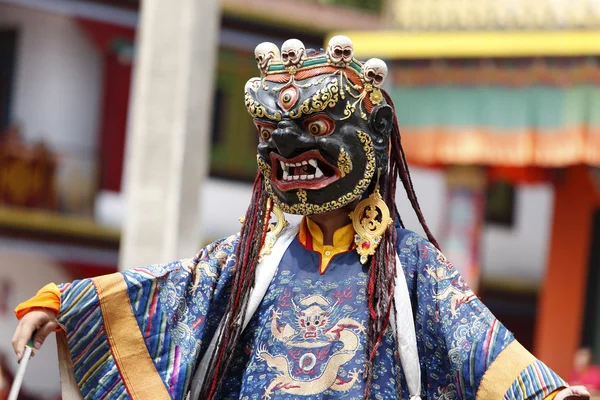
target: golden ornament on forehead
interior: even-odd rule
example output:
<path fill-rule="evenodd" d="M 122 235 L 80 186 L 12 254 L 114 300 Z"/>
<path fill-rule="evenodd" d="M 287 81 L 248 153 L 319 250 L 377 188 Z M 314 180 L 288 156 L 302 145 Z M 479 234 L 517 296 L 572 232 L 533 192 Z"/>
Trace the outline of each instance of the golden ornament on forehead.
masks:
<path fill-rule="evenodd" d="M 367 198 L 359 202 L 355 210 L 349 214 L 355 231 L 355 240 L 356 250 L 360 257 L 360 262 L 364 265 L 367 261 L 369 256 L 373 255 L 380 243 L 384 233 L 393 222 L 389 209 L 379 193 L 379 183 L 377 183 L 374 192 Z"/>

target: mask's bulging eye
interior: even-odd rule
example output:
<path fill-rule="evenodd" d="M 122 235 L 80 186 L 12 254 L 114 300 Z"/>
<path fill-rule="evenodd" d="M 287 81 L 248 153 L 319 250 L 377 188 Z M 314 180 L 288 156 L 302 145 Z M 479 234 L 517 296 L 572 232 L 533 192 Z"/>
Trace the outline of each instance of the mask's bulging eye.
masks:
<path fill-rule="evenodd" d="M 254 123 L 257 129 L 260 138 L 264 141 L 266 141 L 270 139 L 273 131 L 275 128 L 275 126 L 270 124 L 263 123 L 258 121 L 255 121 Z"/>
<path fill-rule="evenodd" d="M 335 128 L 335 123 L 333 119 L 326 115 L 317 115 L 304 120 L 304 126 L 307 132 L 314 136 L 323 136 L 331 134 Z"/>
<path fill-rule="evenodd" d="M 260 137 L 265 141 L 270 139 L 271 137 L 272 130 L 266 128 L 262 128 L 260 131 Z"/>

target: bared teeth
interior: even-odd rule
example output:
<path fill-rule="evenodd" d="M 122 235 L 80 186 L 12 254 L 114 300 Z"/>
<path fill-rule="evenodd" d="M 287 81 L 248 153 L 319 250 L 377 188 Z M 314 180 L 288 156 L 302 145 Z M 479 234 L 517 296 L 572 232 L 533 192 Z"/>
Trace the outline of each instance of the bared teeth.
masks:
<path fill-rule="evenodd" d="M 322 178 L 324 175 L 322 171 L 318 167 L 318 161 L 315 159 L 310 159 L 310 160 L 297 163 L 288 163 L 280 160 L 280 165 L 283 172 L 282 176 L 282 180 L 285 181 L 310 180 Z M 294 175 L 293 172 L 297 172 L 292 169 L 293 168 L 301 167 L 309 165 L 315 168 L 315 173 L 313 174 Z"/>

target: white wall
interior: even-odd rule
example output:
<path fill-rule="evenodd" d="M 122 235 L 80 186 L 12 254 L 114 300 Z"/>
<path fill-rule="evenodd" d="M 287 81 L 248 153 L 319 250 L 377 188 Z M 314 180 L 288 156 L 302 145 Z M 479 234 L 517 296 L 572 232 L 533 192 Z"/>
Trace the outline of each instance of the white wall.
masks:
<path fill-rule="evenodd" d="M 534 286 L 542 283 L 546 265 L 549 248 L 550 235 L 552 227 L 553 203 L 553 187 L 547 183 L 535 185 L 520 186 L 516 192 L 515 213 L 515 224 L 511 229 L 495 226 L 487 226 L 484 230 L 482 240 L 482 262 L 483 268 L 482 275 L 484 280 L 492 282 L 512 277 L 519 277 L 518 285 Z"/>
<path fill-rule="evenodd" d="M 489 282 L 510 281 L 514 284 L 527 287 L 541 285 L 545 272 L 552 221 L 553 205 L 553 190 L 550 184 L 540 184 L 536 185 L 521 185 L 516 188 L 514 227 L 508 228 L 495 225 L 487 225 L 483 227 L 481 239 L 481 279 Z M 418 199 L 429 226 L 436 237 L 441 238 L 445 205 L 446 191 L 445 181 L 443 172 L 411 167 L 411 173 Z M 408 228 L 424 235 L 403 191 L 399 189 L 397 195 L 401 213 Z"/>
<path fill-rule="evenodd" d="M 437 170 L 422 168 L 411 166 L 410 171 L 416 194 L 423 214 L 426 220 L 427 224 L 434 236 L 439 237 L 441 233 L 446 192 L 445 179 L 444 173 Z M 406 228 L 424 236 L 425 234 L 407 197 L 404 189 L 399 180 L 397 187 L 396 199 L 400 214 Z"/>
<path fill-rule="evenodd" d="M 95 181 L 95 158 L 98 147 L 99 116 L 101 111 L 102 75 L 103 60 L 99 52 L 73 19 L 67 16 L 45 12 L 23 7 L 0 4 L 0 27 L 17 28 L 19 33 L 11 117 L 21 124 L 24 137 L 28 141 L 44 139 L 60 155 L 59 184 L 76 197 L 84 188 L 70 184 L 85 185 Z"/>

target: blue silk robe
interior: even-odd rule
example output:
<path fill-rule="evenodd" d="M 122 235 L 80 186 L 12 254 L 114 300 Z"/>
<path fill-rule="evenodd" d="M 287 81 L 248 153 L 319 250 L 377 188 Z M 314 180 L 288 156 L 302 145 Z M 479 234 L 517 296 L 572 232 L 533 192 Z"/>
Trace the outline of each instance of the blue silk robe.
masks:
<path fill-rule="evenodd" d="M 184 399 L 189 390 L 197 359 L 203 355 L 222 317 L 228 298 L 238 236 L 232 236 L 207 246 L 193 259 L 129 270 L 103 277 L 83 280 L 60 286 L 61 302 L 59 320 L 66 334 L 75 380 L 85 399 Z M 368 318 L 365 295 L 367 271 L 354 251 L 336 255 L 323 275 L 319 273 L 319 255 L 305 248 L 296 237 L 288 248 L 261 304 L 244 333 L 232 366 L 222 385 L 218 398 L 269 399 L 362 399 L 365 328 Z M 542 399 L 565 384 L 558 376 L 524 349 L 469 289 L 456 270 L 433 245 L 416 234 L 398 227 L 398 253 L 405 275 L 412 304 L 422 378 L 421 398 L 429 399 Z M 406 384 L 390 328 L 376 356 L 373 399 L 394 399 L 400 393 L 408 399 Z"/>

